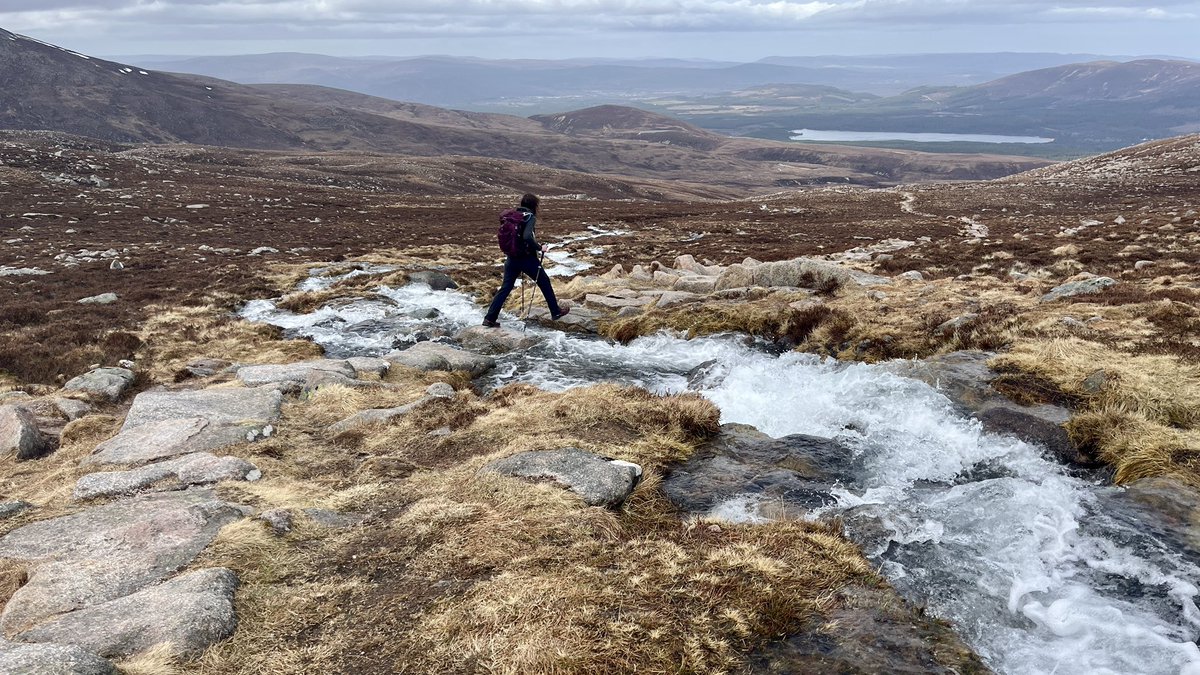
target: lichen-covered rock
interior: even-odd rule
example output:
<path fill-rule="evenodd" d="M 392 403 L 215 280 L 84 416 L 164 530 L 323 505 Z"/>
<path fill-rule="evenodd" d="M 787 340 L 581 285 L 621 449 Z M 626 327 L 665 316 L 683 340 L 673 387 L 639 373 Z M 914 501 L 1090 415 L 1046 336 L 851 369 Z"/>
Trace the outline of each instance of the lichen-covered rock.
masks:
<path fill-rule="evenodd" d="M 1050 302 L 1082 295 L 1087 295 L 1099 293 L 1117 284 L 1117 281 L 1109 277 L 1096 277 L 1088 279 L 1066 283 L 1056 287 L 1042 297 L 1040 302 Z"/>
<path fill-rule="evenodd" d="M 209 568 L 191 572 L 124 597 L 62 615 L 18 634 L 23 641 L 70 643 L 105 657 L 125 657 L 161 644 L 169 645 L 172 652 L 179 655 L 197 654 L 213 644 L 232 635 L 238 624 L 233 602 L 239 582 L 235 572 L 225 568 Z"/>
<path fill-rule="evenodd" d="M 63 386 L 64 391 L 78 391 L 88 395 L 113 401 L 119 400 L 133 382 L 135 376 L 133 372 L 124 368 L 98 368 L 72 379 Z"/>
<path fill-rule="evenodd" d="M 589 506 L 619 507 L 637 485 L 643 471 L 636 464 L 608 459 L 576 448 L 565 448 L 560 450 L 525 452 L 488 463 L 480 472 L 495 473 L 507 476 L 537 480 L 551 479 L 582 497 Z"/>
<path fill-rule="evenodd" d="M 13 457 L 19 460 L 35 459 L 44 455 L 53 450 L 53 443 L 39 430 L 36 417 L 27 409 L 12 405 L 0 406 L 0 458 Z"/>

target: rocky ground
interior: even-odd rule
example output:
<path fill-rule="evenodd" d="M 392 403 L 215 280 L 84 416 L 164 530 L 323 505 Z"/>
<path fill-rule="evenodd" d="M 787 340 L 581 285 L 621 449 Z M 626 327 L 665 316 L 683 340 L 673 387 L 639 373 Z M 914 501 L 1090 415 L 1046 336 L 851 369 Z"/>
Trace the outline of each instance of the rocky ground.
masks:
<path fill-rule="evenodd" d="M 730 526 L 681 517 L 696 509 L 678 482 L 734 443 L 773 467 L 821 457 L 820 447 L 785 447 L 718 425 L 715 407 L 695 395 L 659 396 L 605 385 L 553 395 L 519 384 L 482 396 L 470 381 L 490 366 L 485 351 L 520 348 L 501 332 L 457 336 L 462 351 L 427 343 L 382 359 L 318 360 L 319 348 L 235 319 L 229 311 L 246 299 L 279 296 L 298 310 L 362 293 L 381 279 L 363 275 L 324 291 L 292 292 L 311 266 L 350 259 L 394 264 L 393 282 L 434 267 L 484 297 L 499 278 L 492 215 L 514 195 L 431 196 L 414 184 L 336 159 L 184 148 L 119 149 L 57 137 L 7 137 L 0 145 L 0 333 L 2 480 L 0 660 L 13 673 L 44 663 L 53 672 L 200 672 L 577 672 L 688 671 L 825 672 L 829 669 L 968 672 L 983 668 L 946 628 L 905 606 L 836 529 L 786 518 L 766 526 Z M 575 308 L 558 327 L 626 340 L 667 327 L 699 335 L 738 329 L 799 349 L 857 360 L 926 359 L 913 367 L 991 427 L 1037 439 L 1070 463 L 1140 486 L 1186 523 L 1195 515 L 1200 377 L 1195 243 L 1200 231 L 1200 138 L 1190 137 L 998 181 L 873 190 L 821 189 L 736 201 L 647 202 L 548 196 L 538 235 L 591 267 L 557 286 Z M 874 649 L 860 647 L 862 634 L 881 636 Z M 541 481 L 536 491 L 504 474 Z"/>

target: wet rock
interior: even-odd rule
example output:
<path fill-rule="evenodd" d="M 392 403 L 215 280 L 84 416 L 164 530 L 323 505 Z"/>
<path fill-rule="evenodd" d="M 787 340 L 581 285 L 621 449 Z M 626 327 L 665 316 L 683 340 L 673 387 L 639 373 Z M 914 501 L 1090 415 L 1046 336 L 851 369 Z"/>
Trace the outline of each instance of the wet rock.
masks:
<path fill-rule="evenodd" d="M 428 285 L 434 290 L 441 291 L 451 289 L 457 289 L 458 285 L 452 278 L 442 272 L 434 271 L 419 271 L 408 274 L 408 278 L 411 283 L 420 283 Z"/>
<path fill-rule="evenodd" d="M 535 307 L 531 309 L 528 315 L 529 320 L 549 327 L 583 333 L 594 334 L 598 331 L 597 319 L 601 316 L 594 310 L 580 306 L 572 306 L 570 313 L 555 320 L 551 318 L 548 309 L 541 307 Z"/>
<path fill-rule="evenodd" d="M 1051 302 L 1067 298 L 1098 293 L 1117 284 L 1116 280 L 1108 277 L 1096 277 L 1077 281 L 1069 282 L 1056 287 L 1042 297 L 1039 302 Z"/>
<path fill-rule="evenodd" d="M 898 363 L 894 366 L 900 374 L 922 380 L 940 391 L 964 411 L 980 420 L 985 430 L 993 433 L 1014 436 L 1026 442 L 1044 447 L 1053 456 L 1065 463 L 1093 466 L 1096 461 L 1072 441 L 1064 426 L 1070 420 L 1071 412 L 1068 408 L 1048 404 L 1025 406 L 1013 402 L 992 388 L 991 383 L 997 376 L 987 365 L 995 353 L 978 351 L 962 351 L 928 358 L 922 361 Z"/>
<path fill-rule="evenodd" d="M 698 391 L 716 388 L 721 384 L 728 375 L 730 371 L 729 367 L 717 358 L 703 362 L 689 371 L 686 376 L 688 390 Z"/>
<path fill-rule="evenodd" d="M 1064 426 L 1071 418 L 1070 410 L 1053 405 L 1021 406 L 1005 400 L 988 406 L 974 414 L 982 423 L 985 430 L 992 433 L 1014 436 L 1028 443 L 1041 446 L 1062 463 L 1090 466 L 1096 464 L 1095 459 L 1082 452 L 1072 441 Z"/>
<path fill-rule="evenodd" d="M 14 457 L 19 460 L 37 459 L 54 450 L 54 444 L 39 430 L 36 417 L 27 409 L 11 405 L 0 406 L 0 458 Z"/>
<path fill-rule="evenodd" d="M 133 372 L 124 368 L 98 368 L 87 373 L 74 378 L 66 383 L 63 387 L 64 391 L 77 391 L 88 395 L 113 401 L 119 400 L 132 383 L 135 377 Z"/>
<path fill-rule="evenodd" d="M 100 472 L 85 475 L 78 480 L 73 492 L 73 499 L 80 500 L 123 494 L 131 494 L 156 485 L 165 489 L 177 489 L 182 486 L 209 484 L 227 480 L 236 481 L 253 481 L 261 477 L 261 473 L 253 464 L 236 457 L 217 457 L 209 453 L 195 453 L 174 459 L 156 463 L 128 471 Z M 159 485 L 166 481 L 171 481 L 166 485 Z"/>
<path fill-rule="evenodd" d="M 63 644 L 26 644 L 0 640 L 0 675 L 118 675 L 112 663 L 78 646 Z"/>
<path fill-rule="evenodd" d="M 525 452 L 491 462 L 482 469 L 480 473 L 495 473 L 512 477 L 539 480 L 552 480 L 581 496 L 588 505 L 614 508 L 619 507 L 634 489 L 641 477 L 642 469 L 633 463 L 611 460 L 573 447 L 558 450 Z"/>
<path fill-rule="evenodd" d="M 779 502 L 788 507 L 801 511 L 833 503 L 829 492 L 834 485 L 854 486 L 861 469 L 851 451 L 834 440 L 804 435 L 790 435 L 775 440 L 750 426 L 725 424 L 716 438 L 703 446 L 686 462 L 673 469 L 662 486 L 669 499 L 683 510 L 698 513 L 707 513 L 720 503 L 740 496 L 751 495 Z"/>
<path fill-rule="evenodd" d="M 473 326 L 463 330 L 457 334 L 456 339 L 467 349 L 477 353 L 491 355 L 525 350 L 536 344 L 542 339 L 538 336 L 504 327 L 496 328 L 491 328 L 483 326 Z"/>
<path fill-rule="evenodd" d="M 381 358 L 373 357 L 352 357 L 345 360 L 351 366 L 359 377 L 366 375 L 384 376 L 390 367 L 389 362 Z"/>
<path fill-rule="evenodd" d="M 54 404 L 57 409 L 68 421 L 73 421 L 81 418 L 92 412 L 92 406 L 85 402 L 69 398 L 58 398 L 54 400 Z"/>
<path fill-rule="evenodd" d="M 112 658 L 128 656 L 161 644 L 169 644 L 172 652 L 179 655 L 194 655 L 233 634 L 237 624 L 233 601 L 238 582 L 236 574 L 227 568 L 211 568 L 191 572 L 124 597 L 66 614 L 19 634 L 19 639 L 37 642 L 68 642 L 103 656 Z"/>
<path fill-rule="evenodd" d="M 315 371 L 335 373 L 349 378 L 356 378 L 356 371 L 350 364 L 343 360 L 319 359 L 289 364 L 245 366 L 237 371 L 237 378 L 248 387 L 253 387 L 277 383 L 292 383 L 298 386 L 303 384 Z"/>
<path fill-rule="evenodd" d="M 212 541 L 221 527 L 242 517 L 242 509 L 217 499 L 209 489 L 140 496 L 94 507 L 71 515 L 40 521 L 18 528 L 0 539 L 0 556 L 30 563 L 30 580 L 13 594 L 0 616 L 0 627 L 9 635 L 28 629 L 53 616 L 101 604 L 134 593 L 184 568 Z"/>
<path fill-rule="evenodd" d="M 441 316 L 441 312 L 439 309 L 430 307 L 431 308 L 420 308 L 411 310 L 405 313 L 409 318 L 426 321 L 435 319 Z"/>
<path fill-rule="evenodd" d="M 795 634 L 752 652 L 748 659 L 748 672 L 763 675 L 787 674 L 805 675 L 885 673 L 897 675 L 948 675 L 989 672 L 979 659 L 947 625 L 917 611 L 907 604 L 892 589 L 861 586 L 850 586 L 838 590 L 836 600 L 828 614 L 812 620 Z"/>
<path fill-rule="evenodd" d="M 77 301 L 78 304 L 96 304 L 105 305 L 117 302 L 119 298 L 116 293 L 109 292 L 94 296 L 86 297 Z"/>
<path fill-rule="evenodd" d="M 661 309 L 669 309 L 700 300 L 702 296 L 697 294 L 683 291 L 669 291 L 663 293 L 655 304 L 655 306 Z"/>
<path fill-rule="evenodd" d="M 475 376 L 479 376 L 495 367 L 495 360 L 487 356 L 455 348 L 445 344 L 430 342 L 420 342 L 405 350 L 391 352 L 384 357 L 389 363 L 424 370 L 441 370 L 445 371 L 464 370 Z"/>
<path fill-rule="evenodd" d="M 19 500 L 8 501 L 0 502 L 0 521 L 14 517 L 24 512 L 33 507 L 33 505 L 27 502 Z"/>

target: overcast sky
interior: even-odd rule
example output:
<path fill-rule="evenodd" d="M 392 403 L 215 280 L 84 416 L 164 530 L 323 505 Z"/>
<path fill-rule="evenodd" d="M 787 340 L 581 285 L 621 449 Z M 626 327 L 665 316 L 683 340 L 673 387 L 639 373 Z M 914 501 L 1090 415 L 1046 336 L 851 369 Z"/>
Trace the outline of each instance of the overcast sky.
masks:
<path fill-rule="evenodd" d="M 1039 51 L 1127 55 L 1173 55 L 1200 59 L 1200 0 L 353 0 L 0 0 L 0 27 L 82 52 L 103 56 L 150 54 L 234 54 L 298 51 L 347 56 L 444 54 L 507 58 L 630 57 L 655 56 L 748 61 L 774 55 L 863 54 L 936 52 Z"/>

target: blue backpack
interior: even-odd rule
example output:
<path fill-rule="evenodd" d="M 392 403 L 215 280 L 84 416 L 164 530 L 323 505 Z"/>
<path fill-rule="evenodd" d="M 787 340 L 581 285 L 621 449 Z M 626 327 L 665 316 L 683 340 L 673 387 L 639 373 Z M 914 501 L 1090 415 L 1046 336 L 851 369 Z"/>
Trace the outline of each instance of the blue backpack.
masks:
<path fill-rule="evenodd" d="M 526 253 L 523 240 L 523 227 L 527 214 L 520 210 L 511 207 L 500 214 L 500 225 L 498 233 L 498 241 L 500 249 L 508 256 L 518 256 Z"/>

